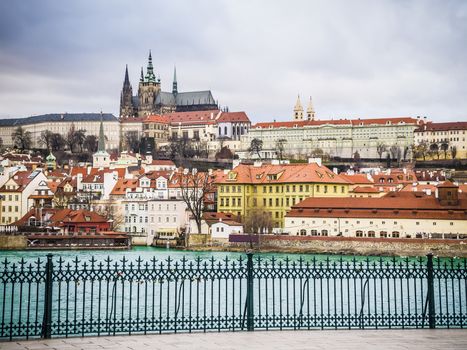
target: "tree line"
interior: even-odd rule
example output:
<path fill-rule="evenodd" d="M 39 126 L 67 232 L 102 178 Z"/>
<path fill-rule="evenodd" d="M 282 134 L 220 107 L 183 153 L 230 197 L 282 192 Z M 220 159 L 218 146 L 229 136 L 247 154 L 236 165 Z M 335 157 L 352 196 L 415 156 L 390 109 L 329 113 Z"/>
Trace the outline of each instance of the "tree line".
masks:
<path fill-rule="evenodd" d="M 72 153 L 87 151 L 93 153 L 97 151 L 98 145 L 98 140 L 97 136 L 92 134 L 86 135 L 86 129 L 76 129 L 73 123 L 65 137 L 58 133 L 54 133 L 49 130 L 42 131 L 37 140 L 38 144 L 50 151 L 59 151 L 67 149 Z M 30 132 L 25 130 L 20 126 L 13 131 L 12 136 L 14 147 L 22 151 L 32 149 L 32 136 Z"/>

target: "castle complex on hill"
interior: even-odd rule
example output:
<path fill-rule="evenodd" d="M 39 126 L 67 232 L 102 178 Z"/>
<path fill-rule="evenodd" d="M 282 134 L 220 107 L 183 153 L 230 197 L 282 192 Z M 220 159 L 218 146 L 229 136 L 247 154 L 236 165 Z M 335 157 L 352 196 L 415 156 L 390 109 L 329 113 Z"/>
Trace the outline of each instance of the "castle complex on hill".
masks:
<path fill-rule="evenodd" d="M 138 94 L 134 96 L 128 73 L 128 67 L 126 67 L 124 81 L 120 99 L 120 119 L 128 119 L 156 114 L 164 114 L 174 112 L 182 112 L 208 110 L 214 110 L 218 109 L 218 105 L 214 99 L 210 90 L 186 92 L 179 92 L 175 67 L 171 92 L 165 92 L 161 90 L 161 79 L 155 75 L 152 60 L 152 56 L 150 51 L 148 59 L 148 63 L 145 76 L 141 67 L 141 75 L 138 86 Z"/>

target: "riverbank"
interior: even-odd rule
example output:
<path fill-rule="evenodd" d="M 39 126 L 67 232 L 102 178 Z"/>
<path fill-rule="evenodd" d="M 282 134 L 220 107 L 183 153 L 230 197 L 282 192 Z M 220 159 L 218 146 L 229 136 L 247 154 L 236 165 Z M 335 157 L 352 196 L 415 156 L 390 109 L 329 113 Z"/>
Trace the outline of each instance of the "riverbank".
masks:
<path fill-rule="evenodd" d="M 426 256 L 429 252 L 440 257 L 462 257 L 467 258 L 467 240 L 461 240 L 434 239 L 372 238 L 330 237 L 295 236 L 261 236 L 252 244 L 247 241 L 248 236 L 244 236 L 244 239 L 237 239 L 237 242 L 228 242 L 209 245 L 192 245 L 187 250 L 200 251 L 243 252 L 253 246 L 253 249 L 267 253 L 296 254 L 320 254 L 343 255 L 380 256 L 412 257 L 421 256 Z"/>

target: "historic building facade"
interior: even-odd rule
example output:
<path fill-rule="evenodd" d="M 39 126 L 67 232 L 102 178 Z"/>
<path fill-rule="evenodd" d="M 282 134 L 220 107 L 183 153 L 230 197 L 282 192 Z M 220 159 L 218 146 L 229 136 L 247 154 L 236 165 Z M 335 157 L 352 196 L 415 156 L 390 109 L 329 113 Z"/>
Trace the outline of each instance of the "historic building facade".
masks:
<path fill-rule="evenodd" d="M 330 156 L 350 159 L 355 157 L 357 151 L 359 158 L 384 159 L 389 153 L 393 159 L 394 148 L 401 154 L 401 158 L 410 159 L 411 155 L 411 148 L 414 142 L 414 130 L 419 127 L 419 120 L 412 118 L 404 117 L 369 119 L 313 120 L 311 113 L 308 120 L 303 120 L 303 116 L 299 110 L 295 121 L 275 122 L 265 122 L 254 124 L 246 135 L 242 137 L 240 157 L 244 158 L 255 157 L 255 154 L 251 154 L 248 150 L 253 139 L 258 139 L 262 141 L 261 159 L 273 159 L 277 157 L 278 142 L 282 142 L 283 155 L 299 158 L 307 158 L 317 149 Z M 377 149 L 384 149 L 380 156 Z"/>
<path fill-rule="evenodd" d="M 444 153 L 443 148 L 446 144 L 447 146 L 446 154 L 447 158 L 452 158 L 453 154 L 459 159 L 463 159 L 467 158 L 467 122 L 463 121 L 457 122 L 445 122 L 441 123 L 431 122 L 423 123 L 415 132 L 415 144 L 419 145 L 424 142 L 428 148 L 435 146 L 439 153 Z"/>
<path fill-rule="evenodd" d="M 48 130 L 53 133 L 57 133 L 66 138 L 71 128 L 78 130 L 85 130 L 85 134 L 98 136 L 100 129 L 102 119 L 103 130 L 106 138 L 107 148 L 110 150 L 118 149 L 120 138 L 120 127 L 118 119 L 113 114 L 101 113 L 65 113 L 61 114 L 50 114 L 40 115 L 23 118 L 0 119 L 0 137 L 5 147 L 14 147 L 14 141 L 11 136 L 17 127 L 21 126 L 25 132 L 29 132 L 31 136 L 32 148 L 46 148 L 46 146 L 40 142 L 41 133 Z"/>
<path fill-rule="evenodd" d="M 219 108 L 210 90 L 186 92 L 179 92 L 175 68 L 171 92 L 166 92 L 162 91 L 160 78 L 156 77 L 152 61 L 152 56 L 150 51 L 148 61 L 145 75 L 142 67 L 139 83 L 137 95 L 133 95 L 133 90 L 129 79 L 128 70 L 126 66 L 124 81 L 120 99 L 120 119 L 129 119 L 137 117 L 145 117 L 154 114 L 164 114 L 173 112 L 211 110 Z"/>

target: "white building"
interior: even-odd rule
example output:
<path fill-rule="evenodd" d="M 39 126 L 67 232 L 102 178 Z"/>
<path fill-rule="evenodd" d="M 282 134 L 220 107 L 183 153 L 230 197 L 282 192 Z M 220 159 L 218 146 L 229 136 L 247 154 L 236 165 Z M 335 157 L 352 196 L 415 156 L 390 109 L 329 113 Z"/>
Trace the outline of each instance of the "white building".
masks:
<path fill-rule="evenodd" d="M 66 138 L 69 131 L 73 127 L 77 130 L 81 129 L 86 131 L 86 135 L 99 135 L 101 117 L 102 117 L 104 133 L 107 140 L 108 149 L 118 149 L 120 138 L 120 127 L 118 119 L 111 114 L 89 113 L 65 113 L 61 114 L 48 114 L 24 118 L 0 119 L 0 137 L 3 141 L 3 146 L 10 147 L 15 146 L 11 135 L 17 127 L 21 126 L 25 132 L 31 133 L 32 148 L 45 148 L 45 146 L 39 142 L 40 138 L 42 132 L 47 130 L 53 133 L 57 133 Z"/>
<path fill-rule="evenodd" d="M 467 158 L 467 122 L 449 122 L 441 123 L 430 122 L 426 123 L 423 123 L 419 128 L 415 130 L 415 143 L 418 145 L 425 142 L 428 148 L 433 145 L 436 145 L 440 154 L 440 158 L 444 158 L 443 144 L 447 144 L 448 148 L 446 154 L 447 158 L 452 158 L 452 148 L 456 149 L 456 158 L 461 159 Z"/>
<path fill-rule="evenodd" d="M 437 186 L 436 194 L 431 195 L 421 192 L 392 192 L 381 198 L 313 198 L 306 199 L 292 207 L 291 211 L 286 215 L 284 231 L 291 235 L 384 238 L 467 238 L 467 197 L 463 194 L 458 192 L 458 187 L 448 182 Z"/>
<path fill-rule="evenodd" d="M 392 146 L 396 147 L 401 155 L 405 155 L 408 160 L 411 156 L 411 147 L 414 142 L 414 130 L 418 128 L 419 119 L 404 117 L 397 117 L 393 118 L 367 119 L 311 120 L 300 120 L 285 122 L 270 122 L 258 123 L 251 127 L 247 135 L 241 137 L 241 152 L 237 152 L 241 158 L 258 157 L 254 154 L 250 154 L 248 150 L 254 138 L 263 141 L 261 155 L 263 159 L 277 158 L 278 143 L 283 139 L 284 156 L 299 158 L 306 158 L 318 149 L 332 157 L 352 159 L 357 151 L 360 158 L 385 159 Z M 380 157 L 378 150 L 379 144 L 385 148 Z"/>

